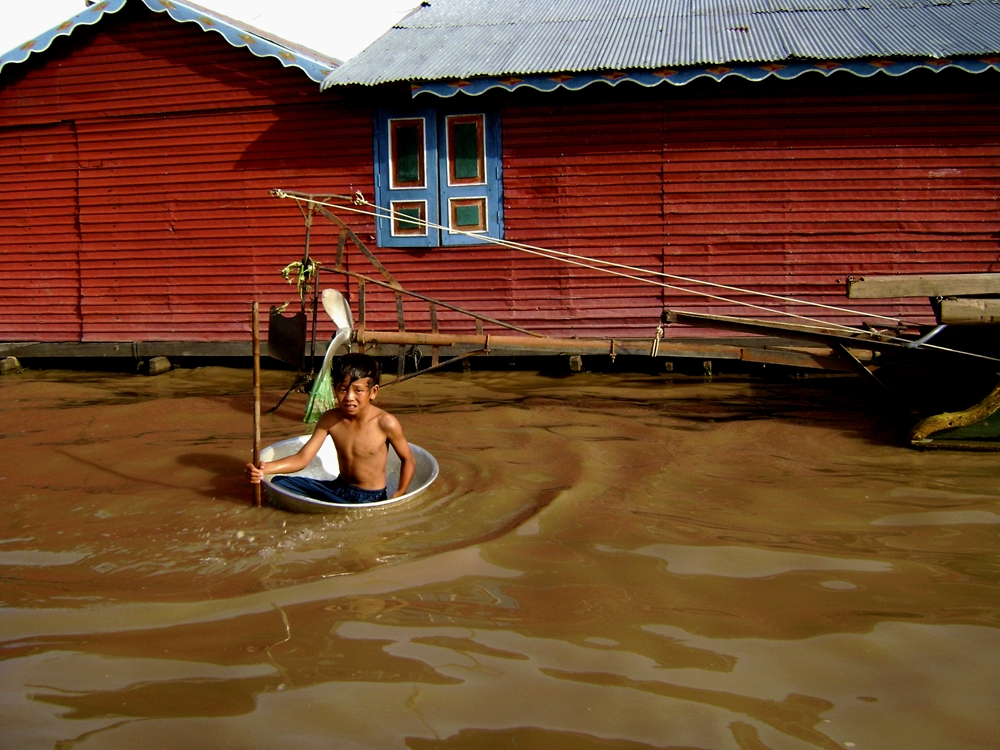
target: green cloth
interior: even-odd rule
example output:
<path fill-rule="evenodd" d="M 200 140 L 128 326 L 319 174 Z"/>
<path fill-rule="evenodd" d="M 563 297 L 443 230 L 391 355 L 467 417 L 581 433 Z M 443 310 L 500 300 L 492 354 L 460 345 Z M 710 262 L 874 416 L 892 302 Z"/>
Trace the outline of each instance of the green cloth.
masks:
<path fill-rule="evenodd" d="M 316 423 L 323 413 L 335 407 L 336 403 L 332 390 L 330 367 L 325 367 L 314 382 L 305 410 L 304 423 Z"/>

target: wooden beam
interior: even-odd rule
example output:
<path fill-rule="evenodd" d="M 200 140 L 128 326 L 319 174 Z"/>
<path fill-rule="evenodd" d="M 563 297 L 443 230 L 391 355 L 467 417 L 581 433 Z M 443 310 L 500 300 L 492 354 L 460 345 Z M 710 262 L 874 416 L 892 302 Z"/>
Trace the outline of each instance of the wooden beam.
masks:
<path fill-rule="evenodd" d="M 847 297 L 851 299 L 876 299 L 917 297 L 976 296 L 1000 294 L 1000 273 L 970 273 L 966 274 L 937 274 L 898 276 L 872 276 L 847 279 Z"/>
<path fill-rule="evenodd" d="M 336 261 L 335 268 L 338 272 L 343 269 L 343 265 L 346 246 L 346 240 L 347 236 L 345 231 L 341 230 L 339 233 L 336 255 Z"/>
<path fill-rule="evenodd" d="M 878 390 L 886 395 L 894 402 L 895 396 L 884 383 L 849 350 L 842 344 L 838 342 L 833 344 L 833 349 L 838 352 L 851 367 L 868 382 L 875 386 Z"/>
<path fill-rule="evenodd" d="M 848 371 L 853 372 L 854 368 L 840 358 L 811 352 L 782 349 L 775 349 L 748 347 L 743 349 L 741 357 L 743 361 L 785 366 L 794 368 L 828 370 L 843 372 Z"/>
<path fill-rule="evenodd" d="M 832 347 L 833 342 L 841 342 L 850 347 L 878 350 L 898 349 L 905 348 L 902 344 L 888 341 L 889 335 L 859 329 L 829 328 L 768 320 L 764 320 L 670 310 L 664 310 L 663 322 L 672 324 L 676 323 L 743 332 L 759 335 L 776 336 L 782 338 L 809 341 Z"/>
<path fill-rule="evenodd" d="M 0 345 L 0 355 L 22 358 L 80 357 L 145 359 L 156 356 L 177 357 L 252 357 L 252 345 L 251 341 L 189 342 L 154 342 L 70 342 L 18 343 Z"/>
<path fill-rule="evenodd" d="M 358 291 L 359 317 L 357 331 L 362 332 L 365 330 L 366 322 L 366 282 L 364 278 L 358 276 L 357 281 Z M 366 353 L 364 342 L 359 340 L 359 352 L 363 354 Z"/>
<path fill-rule="evenodd" d="M 325 208 L 321 207 L 319 209 L 320 213 L 333 223 L 337 225 L 346 236 L 366 257 L 369 261 L 389 283 L 394 288 L 402 288 L 392 275 L 381 263 L 370 250 L 344 222 L 344 221 Z"/>
<path fill-rule="evenodd" d="M 398 330 L 400 334 L 405 333 L 405 326 L 403 302 L 403 297 L 401 293 L 397 291 L 395 295 L 396 303 L 398 326 Z M 405 368 L 405 344 L 399 343 L 397 353 L 397 381 L 403 377 Z"/>
<path fill-rule="evenodd" d="M 481 325 L 485 322 L 510 330 L 537 337 L 544 337 L 542 335 L 500 320 L 467 310 L 458 306 L 405 289 L 398 285 L 394 285 L 347 270 L 334 271 L 357 279 L 359 284 L 364 281 L 429 303 L 433 303 L 439 307 L 457 312 L 479 320 Z"/>
<path fill-rule="evenodd" d="M 486 335 L 387 331 L 356 330 L 355 341 L 360 345 L 372 346 L 387 345 L 395 347 L 401 344 L 406 346 L 471 347 L 486 349 L 488 344 L 490 353 L 547 354 L 608 354 L 610 350 L 610 339 L 573 339 L 525 336 L 510 336 L 502 334 L 490 334 L 488 343 Z M 660 341 L 659 357 L 692 357 L 718 359 L 741 359 L 742 347 L 704 342 L 680 342 Z M 641 355 L 648 358 L 651 339 L 615 339 L 616 353 L 620 355 Z"/>
<path fill-rule="evenodd" d="M 983 325 L 1000 323 L 1000 299 L 983 299 L 966 298 L 962 299 L 944 299 L 940 301 L 939 322 L 944 324 L 965 325 Z"/>

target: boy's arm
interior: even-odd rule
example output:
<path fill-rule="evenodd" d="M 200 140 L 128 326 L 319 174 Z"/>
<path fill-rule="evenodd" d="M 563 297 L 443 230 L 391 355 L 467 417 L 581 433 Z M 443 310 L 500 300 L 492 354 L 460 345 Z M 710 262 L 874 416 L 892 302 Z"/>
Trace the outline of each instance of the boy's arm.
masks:
<path fill-rule="evenodd" d="M 411 450 L 403 434 L 402 427 L 396 418 L 386 413 L 380 420 L 380 425 L 400 460 L 400 472 L 398 488 L 392 497 L 399 497 L 406 493 L 415 471 L 416 463 Z"/>
<path fill-rule="evenodd" d="M 261 462 L 261 468 L 254 467 L 252 463 L 247 464 L 245 472 L 251 482 L 255 484 L 260 482 L 265 474 L 283 474 L 298 471 L 306 467 L 319 450 L 329 433 L 329 426 L 324 424 L 325 419 L 321 418 L 311 437 L 294 455 L 279 459 L 275 461 Z"/>

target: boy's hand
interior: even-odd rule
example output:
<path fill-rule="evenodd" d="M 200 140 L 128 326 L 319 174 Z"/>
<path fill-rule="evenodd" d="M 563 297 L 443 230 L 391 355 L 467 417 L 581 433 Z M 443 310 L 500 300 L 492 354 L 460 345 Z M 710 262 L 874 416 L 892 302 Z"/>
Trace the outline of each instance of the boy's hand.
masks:
<path fill-rule="evenodd" d="M 256 484 L 260 483 L 264 475 L 261 469 L 256 467 L 251 463 L 246 463 L 245 473 L 251 483 Z"/>

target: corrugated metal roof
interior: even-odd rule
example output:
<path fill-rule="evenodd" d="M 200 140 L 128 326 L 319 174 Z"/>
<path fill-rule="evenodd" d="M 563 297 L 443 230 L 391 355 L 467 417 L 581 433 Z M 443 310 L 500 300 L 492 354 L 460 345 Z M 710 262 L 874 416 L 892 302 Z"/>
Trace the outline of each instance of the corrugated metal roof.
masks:
<path fill-rule="evenodd" d="M 646 70 L 669 67 L 810 60 L 852 60 L 875 57 L 935 59 L 1000 53 L 1000 0 L 616 0 L 435 0 L 426 3 L 354 58 L 331 73 L 322 87 L 353 84 L 372 85 L 398 81 L 432 81 L 445 79 L 616 70 Z"/>
<path fill-rule="evenodd" d="M 283 66 L 300 68 L 312 80 L 321 83 L 340 61 L 273 36 L 240 22 L 185 0 L 141 0 L 153 12 L 166 12 L 174 21 L 195 23 L 204 30 L 220 33 L 233 47 L 244 47 L 258 57 L 272 57 L 278 59 Z M 97 23 L 107 14 L 119 12 L 129 0 L 106 0 L 93 5 L 54 28 L 0 56 L 0 71 L 6 65 L 24 62 L 31 54 L 46 50 L 58 36 L 70 36 L 78 27 Z"/>

